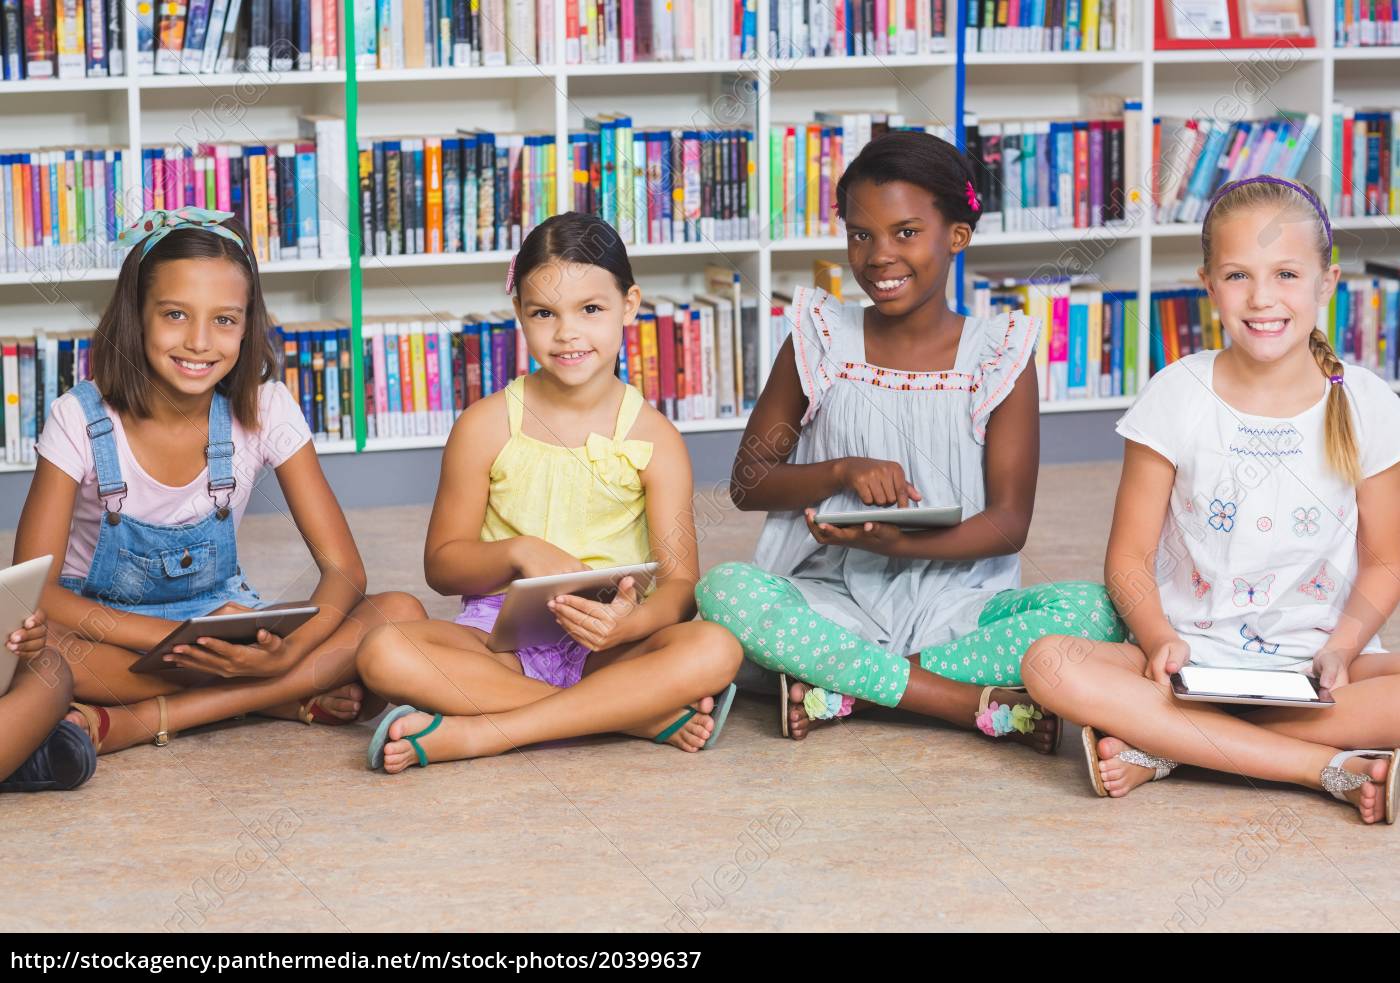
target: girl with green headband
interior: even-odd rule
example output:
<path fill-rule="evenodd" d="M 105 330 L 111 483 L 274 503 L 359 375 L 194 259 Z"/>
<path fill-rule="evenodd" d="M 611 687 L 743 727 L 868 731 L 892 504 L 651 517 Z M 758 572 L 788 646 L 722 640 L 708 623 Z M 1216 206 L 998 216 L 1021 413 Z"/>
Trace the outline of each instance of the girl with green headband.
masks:
<path fill-rule="evenodd" d="M 39 460 L 16 536 L 16 561 L 49 554 L 57 557 L 41 603 L 49 618 L 48 645 L 70 666 L 75 704 L 66 719 L 86 730 L 99 754 L 150 741 L 163 746 L 176 731 L 252 712 L 309 722 L 344 723 L 363 711 L 366 696 L 355 678 L 354 651 L 362 634 L 381 623 L 425 617 L 418 600 L 401 593 L 367 595 L 364 566 L 334 494 L 326 482 L 298 403 L 277 378 L 268 317 L 246 232 L 230 213 L 185 208 L 149 211 L 119 238 L 131 248 L 92 341 L 93 376 L 54 402 L 37 446 Z M 289 539 L 304 539 L 321 574 L 308 602 L 321 610 L 285 638 L 263 631 L 251 646 L 201 638 L 166 657 L 174 674 L 130 673 L 129 666 L 188 618 L 268 607 L 241 570 L 235 531 L 262 469 L 273 468 L 289 508 Z"/>

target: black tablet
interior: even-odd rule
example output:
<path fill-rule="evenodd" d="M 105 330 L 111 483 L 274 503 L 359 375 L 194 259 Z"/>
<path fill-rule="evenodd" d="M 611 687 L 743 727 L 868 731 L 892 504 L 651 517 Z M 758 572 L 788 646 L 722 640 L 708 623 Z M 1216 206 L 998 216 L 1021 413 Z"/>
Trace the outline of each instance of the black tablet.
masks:
<path fill-rule="evenodd" d="M 259 630 L 266 630 L 283 638 L 320 612 L 317 605 L 266 609 L 198 617 L 185 621 L 129 667 L 131 672 L 161 674 L 186 684 L 220 677 L 165 662 L 163 657 L 180 645 L 194 645 L 200 637 L 216 638 L 235 644 L 248 645 L 256 643 Z"/>

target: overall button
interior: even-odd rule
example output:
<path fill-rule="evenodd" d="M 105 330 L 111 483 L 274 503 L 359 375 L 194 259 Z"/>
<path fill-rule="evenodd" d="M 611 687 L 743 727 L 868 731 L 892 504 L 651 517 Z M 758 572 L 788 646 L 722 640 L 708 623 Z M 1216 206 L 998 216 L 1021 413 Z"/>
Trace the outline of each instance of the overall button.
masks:
<path fill-rule="evenodd" d="M 193 562 L 190 554 L 187 549 L 178 564 L 183 568 L 188 568 Z"/>

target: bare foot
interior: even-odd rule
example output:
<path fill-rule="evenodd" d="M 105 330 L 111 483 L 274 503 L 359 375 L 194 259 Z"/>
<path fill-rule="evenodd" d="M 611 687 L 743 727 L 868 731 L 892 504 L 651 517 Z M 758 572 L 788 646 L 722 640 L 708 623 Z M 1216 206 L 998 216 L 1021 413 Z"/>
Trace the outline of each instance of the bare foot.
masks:
<path fill-rule="evenodd" d="M 1117 756 L 1129 746 L 1116 737 L 1102 737 L 1097 744 L 1100 776 L 1110 797 L 1122 797 L 1138 786 L 1152 779 L 1155 775 L 1155 770 L 1123 761 Z"/>
<path fill-rule="evenodd" d="M 1344 769 L 1368 776 L 1371 782 L 1345 794 L 1346 798 L 1356 806 L 1364 823 L 1371 824 L 1384 820 L 1385 814 L 1384 787 L 1391 763 L 1386 760 L 1355 757 L 1346 760 L 1342 765 Z"/>
<path fill-rule="evenodd" d="M 667 739 L 667 743 L 683 751 L 692 752 L 701 750 L 713 731 L 714 719 L 710 714 L 714 707 L 714 697 L 707 696 L 694 705 L 697 712 L 688 719 L 685 724 Z M 629 735 L 651 740 L 668 728 L 691 708 L 687 707 L 668 712 L 635 728 L 624 732 Z"/>
<path fill-rule="evenodd" d="M 314 703 L 321 712 L 340 721 L 348 722 L 358 719 L 361 709 L 367 703 L 365 690 L 359 683 L 353 682 L 310 698 L 307 703 Z M 302 720 L 300 703 L 292 702 L 258 711 L 258 715 L 277 719 L 294 720 Z M 373 698 L 379 702 L 382 710 L 382 702 L 377 697 Z"/>
<path fill-rule="evenodd" d="M 1043 715 L 1041 719 L 1034 721 L 1035 729 L 1029 733 L 1022 733 L 1014 730 L 998 739 L 1006 739 L 1025 745 L 1042 754 L 1053 754 L 1062 723 L 1057 716 L 1045 708 L 1035 704 L 1025 692 L 1015 690 L 995 689 L 989 698 L 989 703 L 993 702 L 1014 707 L 1019 704 L 1035 706 Z"/>

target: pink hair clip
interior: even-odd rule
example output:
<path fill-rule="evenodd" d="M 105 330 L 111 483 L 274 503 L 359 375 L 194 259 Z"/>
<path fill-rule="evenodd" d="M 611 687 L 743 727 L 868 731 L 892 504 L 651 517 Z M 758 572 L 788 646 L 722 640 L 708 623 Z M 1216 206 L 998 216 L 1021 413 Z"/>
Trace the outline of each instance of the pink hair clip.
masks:
<path fill-rule="evenodd" d="M 972 181 L 966 182 L 967 203 L 969 208 L 975 212 L 980 212 L 980 202 L 977 196 Z"/>
<path fill-rule="evenodd" d="M 513 295 L 515 283 L 515 277 L 516 257 L 514 254 L 509 263 L 505 284 L 505 290 L 508 295 Z"/>

